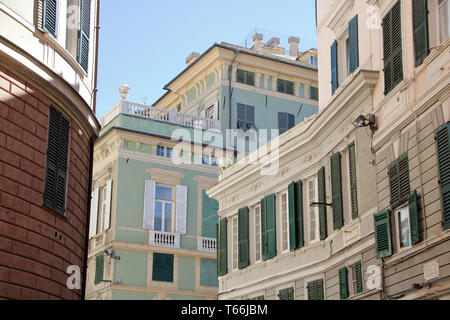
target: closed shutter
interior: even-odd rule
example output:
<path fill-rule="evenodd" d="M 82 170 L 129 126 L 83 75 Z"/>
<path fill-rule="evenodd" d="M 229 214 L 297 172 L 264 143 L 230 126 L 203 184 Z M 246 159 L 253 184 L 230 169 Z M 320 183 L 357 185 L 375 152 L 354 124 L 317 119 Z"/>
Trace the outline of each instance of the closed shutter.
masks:
<path fill-rule="evenodd" d="M 176 232 L 180 234 L 186 234 L 187 232 L 187 195 L 188 189 L 187 191 L 187 186 L 177 185 L 176 188 Z"/>
<path fill-rule="evenodd" d="M 301 248 L 304 246 L 304 242 L 303 211 L 303 183 L 301 180 L 295 183 L 295 202 L 296 222 L 295 220 L 296 226 L 296 248 Z"/>
<path fill-rule="evenodd" d="M 374 215 L 375 242 L 376 248 L 376 254 L 377 258 L 382 258 L 387 257 L 392 255 L 391 227 L 390 218 L 390 210 L 385 210 Z"/>
<path fill-rule="evenodd" d="M 358 15 L 356 15 L 349 23 L 348 29 L 349 31 L 349 44 L 348 42 L 349 48 L 349 72 L 350 74 L 354 72 L 359 66 L 358 32 Z"/>
<path fill-rule="evenodd" d="M 323 279 L 322 279 L 315 281 L 315 294 L 316 294 L 315 298 L 317 298 L 314 300 L 324 300 L 324 286 Z"/>
<path fill-rule="evenodd" d="M 294 300 L 294 288 L 292 287 L 290 287 L 279 291 L 278 298 L 279 296 L 279 300 Z"/>
<path fill-rule="evenodd" d="M 389 170 L 389 179 L 391 195 L 391 207 L 395 208 L 407 200 L 410 193 L 409 168 L 408 154 L 405 154 L 392 164 L 390 165 Z"/>
<path fill-rule="evenodd" d="M 261 235 L 262 241 L 261 245 L 262 255 L 263 260 L 266 260 L 267 245 L 266 232 L 266 198 L 263 198 L 261 201 Z"/>
<path fill-rule="evenodd" d="M 290 250 L 294 250 L 297 248 L 297 244 L 296 219 L 296 209 L 295 205 L 296 199 L 295 188 L 295 184 L 294 182 L 288 185 L 288 197 L 289 219 L 289 238 Z"/>
<path fill-rule="evenodd" d="M 57 27 L 57 15 L 58 5 L 57 0 L 44 0 L 43 13 L 43 28 L 54 36 L 56 37 Z"/>
<path fill-rule="evenodd" d="M 279 301 L 280 300 L 287 300 L 287 289 L 282 289 L 284 290 L 280 290 L 278 294 Z"/>
<path fill-rule="evenodd" d="M 227 220 L 228 219 L 225 218 L 221 219 L 219 225 L 218 246 L 218 266 L 219 264 L 218 275 L 221 276 L 227 274 Z"/>
<path fill-rule="evenodd" d="M 89 54 L 90 32 L 90 26 L 91 4 L 91 0 L 80 0 L 80 24 L 81 26 L 79 36 L 78 57 L 78 61 L 83 69 L 88 73 L 89 65 Z"/>
<path fill-rule="evenodd" d="M 273 194 L 266 197 L 265 214 L 265 235 L 266 251 L 265 258 L 270 259 L 276 256 L 276 216 L 275 199 L 275 195 Z"/>
<path fill-rule="evenodd" d="M 236 76 L 237 82 L 241 83 L 245 83 L 245 74 L 243 70 L 237 69 L 236 74 Z"/>
<path fill-rule="evenodd" d="M 334 41 L 331 47 L 331 79 L 332 95 L 334 94 L 338 87 L 338 58 L 337 45 L 338 47 L 337 41 Z"/>
<path fill-rule="evenodd" d="M 288 130 L 294 127 L 295 125 L 295 116 L 292 114 L 288 114 Z"/>
<path fill-rule="evenodd" d="M 362 266 L 361 262 L 357 262 L 354 266 L 354 274 L 355 280 L 354 278 L 356 289 L 355 287 L 356 294 L 362 293 L 363 291 L 363 285 L 362 270 Z"/>
<path fill-rule="evenodd" d="M 358 209 L 357 192 L 357 188 L 356 165 L 356 160 L 355 143 L 351 143 L 348 149 L 349 153 L 349 171 L 351 200 L 351 204 L 352 218 L 355 219 L 358 217 Z"/>
<path fill-rule="evenodd" d="M 173 282 L 174 259 L 174 255 L 168 254 L 157 253 L 153 253 L 153 263 L 152 280 L 154 281 Z"/>
<path fill-rule="evenodd" d="M 344 267 L 340 269 L 339 270 L 339 281 L 340 295 L 340 299 L 342 300 L 348 298 L 348 286 L 347 273 L 347 269 L 348 268 Z"/>
<path fill-rule="evenodd" d="M 419 224 L 418 205 L 419 204 L 418 199 L 417 191 L 415 191 L 409 196 L 408 201 L 410 224 L 411 239 L 412 245 L 414 245 L 420 242 Z"/>
<path fill-rule="evenodd" d="M 99 189 L 97 188 L 92 192 L 91 199 L 90 221 L 89 230 L 89 239 L 93 238 L 97 233 L 97 223 L 98 215 L 99 195 Z"/>
<path fill-rule="evenodd" d="M 247 75 L 246 84 L 253 86 L 255 85 L 255 74 L 252 72 L 247 72 L 246 77 Z"/>
<path fill-rule="evenodd" d="M 441 193 L 442 208 L 443 216 L 443 220 L 444 230 L 450 230 L 450 122 L 444 126 L 437 131 L 436 134 L 437 151 L 439 172 L 439 181 Z"/>
<path fill-rule="evenodd" d="M 96 262 L 95 277 L 94 284 L 98 284 L 99 283 L 103 280 L 104 268 L 104 258 L 103 254 L 99 254 L 101 255 L 96 256 Z"/>
<path fill-rule="evenodd" d="M 155 198 L 156 183 L 150 180 L 146 180 L 145 182 L 144 199 L 144 206 L 143 229 L 149 230 L 153 230 L 154 228 L 154 218 Z"/>
<path fill-rule="evenodd" d="M 343 209 L 342 196 L 341 173 L 341 153 L 336 153 L 331 156 L 331 175 L 332 197 L 333 221 L 334 231 L 339 229 L 344 225 L 343 218 Z"/>
<path fill-rule="evenodd" d="M 238 241 L 239 245 L 238 252 L 239 257 L 238 264 L 239 269 L 246 268 L 249 264 L 249 210 L 247 206 L 243 208 L 239 209 L 238 216 Z"/>
<path fill-rule="evenodd" d="M 307 286 L 307 292 L 308 300 L 316 300 L 316 290 L 314 282 L 309 282 Z"/>
<path fill-rule="evenodd" d="M 325 169 L 323 166 L 318 172 L 318 200 L 321 204 L 319 207 L 319 224 L 320 236 L 320 240 L 322 240 L 326 239 L 327 235 L 327 212 L 325 202 L 326 204 L 326 197 L 325 174 Z"/>
<path fill-rule="evenodd" d="M 429 51 L 428 30 L 428 5 L 427 7 L 428 0 L 413 0 L 413 17 L 414 39 L 415 61 L 416 66 L 420 65 L 423 61 L 428 55 Z"/>

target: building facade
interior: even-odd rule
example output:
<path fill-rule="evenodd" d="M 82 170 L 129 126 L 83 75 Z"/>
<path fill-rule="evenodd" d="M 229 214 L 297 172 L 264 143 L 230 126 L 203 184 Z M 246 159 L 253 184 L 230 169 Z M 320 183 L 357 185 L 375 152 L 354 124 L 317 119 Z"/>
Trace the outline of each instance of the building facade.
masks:
<path fill-rule="evenodd" d="M 101 127 L 95 117 L 96 67 L 98 12 L 98 1 L 72 0 L 37 0 L 15 1 L 1 0 L 0 5 L 0 299 L 82 299 L 87 251 L 86 232 L 89 209 L 91 149 Z M 73 274 L 73 282 L 68 280 Z"/>
<path fill-rule="evenodd" d="M 449 12 L 448 1 L 316 1 L 319 62 L 319 113 L 279 137 L 279 168 L 275 175 L 265 176 L 260 173 L 267 163 L 227 168 L 220 177 L 220 182 L 208 191 L 208 195 L 219 202 L 218 266 L 219 272 L 219 299 L 336 299 L 448 299 L 450 292 L 449 218 L 449 122 L 450 118 L 449 89 Z M 255 152 L 252 156 L 257 158 L 261 153 Z"/>

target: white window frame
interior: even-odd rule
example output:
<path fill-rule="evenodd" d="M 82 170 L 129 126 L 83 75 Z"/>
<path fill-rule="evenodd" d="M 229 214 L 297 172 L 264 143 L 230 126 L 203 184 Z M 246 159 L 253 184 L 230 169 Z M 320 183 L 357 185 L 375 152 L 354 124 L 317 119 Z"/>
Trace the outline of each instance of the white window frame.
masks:
<path fill-rule="evenodd" d="M 310 206 L 311 202 L 318 202 L 318 178 L 316 174 L 306 180 L 306 187 L 307 191 L 306 193 L 307 201 L 305 202 L 307 215 L 307 238 L 310 244 L 318 243 L 320 240 L 320 229 L 319 208 L 316 206 Z M 311 239 L 311 214 L 313 210 L 316 222 L 315 229 L 315 239 Z M 314 199 L 311 199 L 310 194 L 310 182 L 313 181 L 315 190 Z"/>
<path fill-rule="evenodd" d="M 444 21 L 442 20 L 441 12 L 441 8 L 445 6 L 449 7 L 450 5 L 449 0 L 443 0 L 441 4 L 439 4 L 439 0 L 438 1 L 437 5 L 438 13 L 438 24 L 439 36 L 438 34 L 439 43 L 441 44 L 447 39 L 450 34 L 450 18 L 448 13 L 446 17 L 444 14 Z M 445 31 L 445 25 L 443 26 L 444 22 L 446 23 L 447 30 Z M 447 36 L 443 37 L 443 33 L 447 32 Z M 447 9 L 447 14 L 448 12 L 450 9 Z"/>
<path fill-rule="evenodd" d="M 99 211 L 97 219 L 97 234 L 101 234 L 104 230 L 105 211 L 107 206 L 106 198 L 107 200 L 107 193 L 106 195 L 107 189 L 107 185 L 105 184 L 100 187 L 100 191 L 99 196 L 100 196 L 99 203 Z"/>
<path fill-rule="evenodd" d="M 362 257 L 359 257 L 352 260 L 345 265 L 345 266 L 347 270 L 347 281 L 348 297 L 347 299 L 352 297 L 356 295 L 358 295 L 358 293 L 356 293 L 356 278 L 353 277 L 353 268 L 356 263 L 361 262 L 361 272 L 363 287 L 364 289 L 364 277 L 363 266 Z"/>
<path fill-rule="evenodd" d="M 234 216 L 231 221 L 231 226 L 232 226 L 231 230 L 232 238 L 232 251 L 231 249 L 232 256 L 232 260 L 231 258 L 232 264 L 232 270 L 233 272 L 238 270 L 238 265 L 239 254 L 238 249 L 239 251 L 238 236 L 238 217 Z"/>
<path fill-rule="evenodd" d="M 153 223 L 154 231 L 161 232 L 170 233 L 174 233 L 174 222 L 176 218 L 175 215 L 175 198 L 174 187 L 172 186 L 160 184 L 156 183 L 155 188 L 155 206 L 154 210 Z M 171 188 L 172 192 L 172 201 L 166 200 L 164 200 L 156 198 L 156 190 L 159 186 L 169 188 Z M 172 222 L 170 227 L 170 231 L 164 231 L 165 227 L 165 208 L 166 204 L 171 204 L 172 206 Z M 157 230 L 156 227 L 156 204 L 157 202 L 161 202 L 163 204 L 162 209 L 162 213 L 161 230 Z"/>
<path fill-rule="evenodd" d="M 289 204 L 288 191 L 282 191 L 279 198 L 280 218 L 281 231 L 280 244 L 280 248 L 282 253 L 287 253 L 290 251 L 289 238 Z M 283 211 L 283 197 L 285 197 L 285 202 L 286 200 L 285 207 L 285 211 Z"/>
<path fill-rule="evenodd" d="M 395 238 L 396 252 L 396 253 L 404 251 L 409 249 L 412 248 L 411 229 L 410 220 L 409 209 L 409 205 L 407 205 L 402 207 L 395 210 L 394 212 L 395 230 L 393 233 Z M 405 247 L 401 247 L 401 238 L 400 221 L 399 214 L 403 211 L 405 211 L 408 219 L 409 243 L 409 245 Z"/>
<path fill-rule="evenodd" d="M 255 231 L 254 235 L 255 239 L 255 253 L 254 258 L 255 263 L 257 263 L 263 261 L 262 258 L 262 218 L 261 205 L 259 204 L 254 207 L 254 221 Z M 259 212 L 259 229 L 258 231 L 257 224 L 257 212 Z M 258 250 L 259 252 L 259 259 L 257 258 L 258 254 Z M 259 247 L 258 244 L 258 235 L 259 237 Z"/>

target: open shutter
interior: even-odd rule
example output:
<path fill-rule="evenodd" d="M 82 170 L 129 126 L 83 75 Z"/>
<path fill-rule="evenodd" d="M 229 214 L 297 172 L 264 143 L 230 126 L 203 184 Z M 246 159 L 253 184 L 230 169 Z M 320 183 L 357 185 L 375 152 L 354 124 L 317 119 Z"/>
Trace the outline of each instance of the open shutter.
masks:
<path fill-rule="evenodd" d="M 93 238 L 97 233 L 97 226 L 98 214 L 99 194 L 99 189 L 97 188 L 92 192 L 91 199 L 90 219 L 89 232 L 89 239 Z"/>
<path fill-rule="evenodd" d="M 420 65 L 423 61 L 428 55 L 429 51 L 428 30 L 428 5 L 427 7 L 428 0 L 413 0 L 413 17 L 414 39 L 415 61 L 416 66 Z"/>
<path fill-rule="evenodd" d="M 349 170 L 350 186 L 351 200 L 351 204 L 352 218 L 355 219 L 358 217 L 358 212 L 357 189 L 356 166 L 356 160 L 355 143 L 351 143 L 348 148 L 349 152 Z"/>
<path fill-rule="evenodd" d="M 338 58 L 337 45 L 338 47 L 337 41 L 334 41 L 332 46 L 331 47 L 331 79 L 332 95 L 334 94 L 338 87 Z"/>
<path fill-rule="evenodd" d="M 295 183 L 295 197 L 296 227 L 296 248 L 302 248 L 304 245 L 304 238 L 303 215 L 303 183 L 301 180 Z"/>
<path fill-rule="evenodd" d="M 390 218 L 390 210 L 385 210 L 374 215 L 375 242 L 376 248 L 376 254 L 377 258 L 382 258 L 387 257 L 392 255 L 391 227 Z"/>
<path fill-rule="evenodd" d="M 146 180 L 145 182 L 144 205 L 144 215 L 143 228 L 147 230 L 153 230 L 154 222 L 155 195 L 156 184 L 155 182 L 150 180 Z"/>
<path fill-rule="evenodd" d="M 104 269 L 104 256 L 105 255 L 101 254 L 97 256 L 96 257 L 96 263 L 95 276 L 94 283 L 95 285 L 100 283 L 103 279 Z"/>
<path fill-rule="evenodd" d="M 109 180 L 106 185 L 106 206 L 104 214 L 104 229 L 105 231 L 109 229 L 110 228 L 111 212 L 111 206 L 112 186 L 112 180 Z"/>
<path fill-rule="evenodd" d="M 294 250 L 297 248 L 297 244 L 296 219 L 296 209 L 295 205 L 296 199 L 295 188 L 295 184 L 294 182 L 289 185 L 288 190 L 288 197 L 289 219 L 289 238 L 290 250 Z"/>
<path fill-rule="evenodd" d="M 390 203 L 394 208 L 400 201 L 400 194 L 398 178 L 399 174 L 398 173 L 398 162 L 396 161 L 390 165 L 389 170 L 389 180 L 391 198 Z"/>
<path fill-rule="evenodd" d="M 262 256 L 263 260 L 266 260 L 267 245 L 266 230 L 266 198 L 263 198 L 261 201 L 261 242 L 262 240 L 261 246 Z"/>
<path fill-rule="evenodd" d="M 319 222 L 320 236 L 320 240 L 322 240 L 326 239 L 327 235 L 327 212 L 325 202 L 326 204 L 326 197 L 325 174 L 325 169 L 323 166 L 318 172 L 318 199 L 321 204 L 319 207 Z"/>
<path fill-rule="evenodd" d="M 362 293 L 363 291 L 363 285 L 362 270 L 362 266 L 361 262 L 357 262 L 354 266 L 354 278 L 356 285 L 356 294 Z"/>
<path fill-rule="evenodd" d="M 444 230 L 450 230 L 450 122 L 444 126 L 437 131 L 436 134 L 437 151 L 439 172 L 439 181 L 441 193 L 442 208 L 443 216 L 443 220 Z"/>
<path fill-rule="evenodd" d="M 399 183 L 400 201 L 401 203 L 406 202 L 410 194 L 410 186 L 409 167 L 409 163 L 408 154 L 404 154 L 398 161 Z"/>
<path fill-rule="evenodd" d="M 348 29 L 349 31 L 349 72 L 350 74 L 354 72 L 359 66 L 358 32 L 358 15 L 356 15 L 349 23 Z"/>
<path fill-rule="evenodd" d="M 340 269 L 339 270 L 339 281 L 340 295 L 340 299 L 342 300 L 348 298 L 348 286 L 347 273 L 347 269 L 348 268 L 344 267 Z"/>
<path fill-rule="evenodd" d="M 344 225 L 343 216 L 342 190 L 341 179 L 341 155 L 339 152 L 331 155 L 331 175 L 332 197 L 333 221 L 334 230 L 338 230 Z"/>
<path fill-rule="evenodd" d="M 419 204 L 418 199 L 417 191 L 415 191 L 408 197 L 410 225 L 411 237 L 412 246 L 420 242 L 419 224 L 418 205 Z"/>
<path fill-rule="evenodd" d="M 57 0 L 44 0 L 43 11 L 43 28 L 54 36 L 56 37 L 57 27 L 57 11 L 58 7 Z"/>
<path fill-rule="evenodd" d="M 91 0 L 80 0 L 80 24 L 81 26 L 79 36 L 79 42 L 78 61 L 83 69 L 88 73 L 89 65 L 89 54 L 90 32 L 90 26 L 91 4 Z"/>
<path fill-rule="evenodd" d="M 276 216 L 275 199 L 275 195 L 273 194 L 266 197 L 265 216 L 265 231 L 266 253 L 265 258 L 270 259 L 276 256 Z"/>
<path fill-rule="evenodd" d="M 177 185 L 176 190 L 176 232 L 180 234 L 186 234 L 187 232 L 187 186 Z"/>
<path fill-rule="evenodd" d="M 218 242 L 218 276 L 222 276 L 226 274 L 227 274 L 227 218 L 222 218 L 219 223 Z"/>
<path fill-rule="evenodd" d="M 249 210 L 247 206 L 243 208 L 239 209 L 238 216 L 238 242 L 239 246 L 238 251 L 238 265 L 239 269 L 246 268 L 249 264 Z"/>
<path fill-rule="evenodd" d="M 323 279 L 320 279 L 315 282 L 315 286 L 316 300 L 324 300 L 324 286 Z"/>

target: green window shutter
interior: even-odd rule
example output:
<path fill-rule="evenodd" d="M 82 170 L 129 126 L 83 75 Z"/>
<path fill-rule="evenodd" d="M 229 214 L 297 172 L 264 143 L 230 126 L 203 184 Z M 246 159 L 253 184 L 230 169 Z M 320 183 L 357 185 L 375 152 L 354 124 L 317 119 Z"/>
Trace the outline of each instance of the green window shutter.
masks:
<path fill-rule="evenodd" d="M 215 237 L 215 230 L 217 223 L 218 202 L 214 199 L 209 198 L 204 189 L 202 191 L 202 237 L 213 238 Z"/>
<path fill-rule="evenodd" d="M 289 204 L 288 202 L 289 214 L 289 236 L 290 250 L 294 250 L 297 248 L 297 244 L 296 219 L 296 207 L 295 205 L 296 201 L 295 184 L 293 181 L 288 187 L 288 198 Z"/>
<path fill-rule="evenodd" d="M 249 85 L 254 86 L 255 84 L 255 74 L 252 72 L 247 72 L 247 76 L 246 83 Z"/>
<path fill-rule="evenodd" d="M 225 218 L 221 219 L 219 224 L 218 251 L 218 266 L 219 264 L 218 275 L 221 276 L 227 274 L 227 220 L 228 219 Z"/>
<path fill-rule="evenodd" d="M 295 183 L 295 206 L 296 218 L 295 216 L 296 222 L 296 248 L 302 248 L 304 245 L 304 238 L 303 215 L 303 183 L 301 180 Z"/>
<path fill-rule="evenodd" d="M 337 41 L 334 41 L 331 47 L 331 78 L 332 94 L 333 96 L 338 87 L 338 53 L 337 48 L 338 46 Z"/>
<path fill-rule="evenodd" d="M 44 0 L 43 7 L 43 28 L 54 36 L 56 37 L 57 27 L 57 15 L 58 5 L 57 0 Z"/>
<path fill-rule="evenodd" d="M 270 259 L 276 256 L 276 218 L 275 197 L 274 193 L 266 197 L 265 210 L 265 219 L 264 217 L 265 225 L 265 240 L 264 238 L 266 252 L 265 257 L 266 259 Z"/>
<path fill-rule="evenodd" d="M 327 235 L 327 214 L 326 205 L 320 205 L 319 208 L 319 222 L 320 236 L 320 240 L 322 240 L 326 239 Z M 325 204 L 326 202 L 326 197 L 325 174 L 325 169 L 323 166 L 318 172 L 318 199 L 320 203 Z"/>
<path fill-rule="evenodd" d="M 103 281 L 104 265 L 104 258 L 103 254 L 99 254 L 101 255 L 96 256 L 96 262 L 95 277 L 94 284 L 97 284 L 101 282 L 102 279 Z"/>
<path fill-rule="evenodd" d="M 408 197 L 409 211 L 410 225 L 411 239 L 412 245 L 414 245 L 420 242 L 419 224 L 418 207 L 418 200 L 417 191 L 415 191 Z"/>
<path fill-rule="evenodd" d="M 279 296 L 279 300 L 294 300 L 294 288 L 292 287 L 290 287 L 279 291 L 278 298 Z"/>
<path fill-rule="evenodd" d="M 344 267 L 340 269 L 339 270 L 339 281 L 340 295 L 340 299 L 342 300 L 348 298 L 348 288 L 347 273 L 347 269 L 348 268 Z"/>
<path fill-rule="evenodd" d="M 153 255 L 153 263 L 152 280 L 155 281 L 169 282 L 173 282 L 174 259 L 174 255 L 158 253 L 154 252 Z"/>
<path fill-rule="evenodd" d="M 354 274 L 356 286 L 356 294 L 362 293 L 363 291 L 363 287 L 362 270 L 362 266 L 361 262 L 357 262 L 353 267 L 354 267 Z"/>
<path fill-rule="evenodd" d="M 315 281 L 315 286 L 316 300 L 324 300 L 324 286 L 323 279 L 322 279 Z"/>
<path fill-rule="evenodd" d="M 245 83 L 245 75 L 243 70 L 237 69 L 236 74 L 236 78 L 237 82 L 241 83 Z"/>
<path fill-rule="evenodd" d="M 348 29 L 349 31 L 349 72 L 350 74 L 354 72 L 359 66 L 358 37 L 358 15 L 356 15 L 349 23 Z"/>
<path fill-rule="evenodd" d="M 376 248 L 376 254 L 377 258 L 382 258 L 387 257 L 392 255 L 392 248 L 391 231 L 390 214 L 390 210 L 385 210 L 374 215 L 375 242 Z"/>
<path fill-rule="evenodd" d="M 436 133 L 437 152 L 439 172 L 439 181 L 441 193 L 442 208 L 443 216 L 443 220 L 444 230 L 450 230 L 450 121 L 445 126 L 441 127 Z"/>
<path fill-rule="evenodd" d="M 420 65 L 423 61 L 428 55 L 429 51 L 428 30 L 428 5 L 427 7 L 428 0 L 413 0 L 413 18 L 414 40 L 415 62 L 416 66 Z"/>
<path fill-rule="evenodd" d="M 89 66 L 89 54 L 90 32 L 90 24 L 91 4 L 91 0 L 80 0 L 80 24 L 81 26 L 79 34 L 78 57 L 78 62 L 85 71 L 88 72 Z"/>
<path fill-rule="evenodd" d="M 391 200 L 390 202 L 392 207 L 395 208 L 397 207 L 407 200 L 410 193 L 409 168 L 408 154 L 405 154 L 396 161 L 390 165 L 389 170 L 389 180 L 391 196 Z"/>
<path fill-rule="evenodd" d="M 287 300 L 287 289 L 282 289 L 284 290 L 280 290 L 278 294 L 279 301 L 280 300 Z"/>
<path fill-rule="evenodd" d="M 265 233 L 266 227 L 265 223 L 266 219 L 266 198 L 263 198 L 261 201 L 261 238 L 262 244 L 261 242 L 262 252 L 262 256 L 263 260 L 266 260 L 267 245 L 266 232 Z"/>
<path fill-rule="evenodd" d="M 316 300 L 316 290 L 314 282 L 309 282 L 307 286 L 307 292 L 308 300 Z"/>
<path fill-rule="evenodd" d="M 239 269 L 246 268 L 249 264 L 249 210 L 247 206 L 243 208 L 239 209 L 238 216 L 238 257 L 238 265 Z"/>
<path fill-rule="evenodd" d="M 343 216 L 342 190 L 341 177 L 341 155 L 339 152 L 331 155 L 331 175 L 332 197 L 333 221 L 334 230 L 338 230 L 344 225 Z"/>
<path fill-rule="evenodd" d="M 353 143 L 349 145 L 349 170 L 351 201 L 352 218 L 355 219 L 358 217 L 358 210 L 357 189 L 356 166 L 356 159 L 355 144 L 353 141 Z"/>

